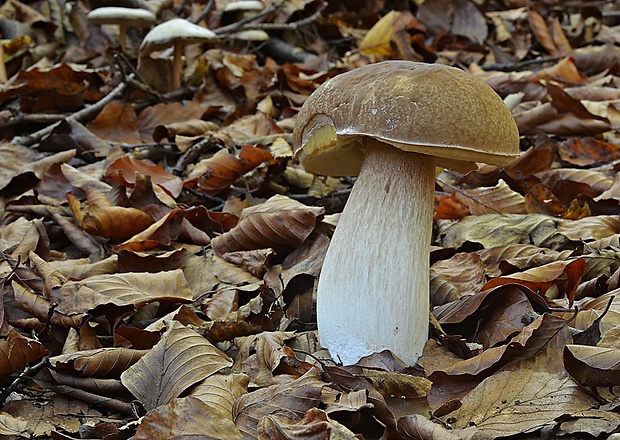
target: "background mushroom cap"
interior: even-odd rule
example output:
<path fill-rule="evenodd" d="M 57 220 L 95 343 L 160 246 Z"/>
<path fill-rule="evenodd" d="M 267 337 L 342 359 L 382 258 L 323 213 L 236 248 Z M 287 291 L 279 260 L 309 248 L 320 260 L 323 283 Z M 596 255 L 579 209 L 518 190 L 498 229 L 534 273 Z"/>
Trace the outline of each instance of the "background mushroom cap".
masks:
<path fill-rule="evenodd" d="M 368 136 L 403 150 L 437 156 L 437 165 L 462 170 L 471 169 L 475 161 L 498 165 L 507 164 L 519 154 L 519 135 L 517 126 L 510 111 L 493 89 L 481 80 L 459 69 L 438 64 L 428 64 L 405 61 L 387 61 L 369 65 L 338 75 L 320 86 L 306 101 L 299 112 L 293 134 L 295 152 L 306 169 L 322 175 L 358 175 L 364 156 L 358 140 L 363 136 Z"/>
<path fill-rule="evenodd" d="M 120 7 L 101 7 L 91 11 L 87 15 L 88 20 L 96 24 L 119 24 L 122 22 L 130 26 L 137 26 L 135 27 L 146 26 L 155 23 L 157 17 L 152 12 L 144 9 L 139 9 Z"/>
<path fill-rule="evenodd" d="M 151 29 L 142 42 L 140 46 L 140 54 L 147 55 L 155 51 L 164 49 L 172 46 L 175 41 L 180 41 L 184 44 L 190 44 L 217 40 L 218 36 L 212 31 L 183 19 L 175 18 L 158 25 Z"/>

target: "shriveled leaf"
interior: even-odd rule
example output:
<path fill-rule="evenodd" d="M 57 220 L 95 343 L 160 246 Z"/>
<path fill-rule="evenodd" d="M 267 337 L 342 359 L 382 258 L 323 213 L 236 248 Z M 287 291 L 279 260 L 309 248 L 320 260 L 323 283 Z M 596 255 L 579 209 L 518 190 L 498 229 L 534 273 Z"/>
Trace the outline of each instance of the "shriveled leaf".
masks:
<path fill-rule="evenodd" d="M 244 440 L 243 436 L 230 419 L 221 417 L 218 411 L 199 399 L 192 396 L 178 399 L 174 399 L 168 403 L 150 411 L 144 416 L 134 436 L 135 440 L 165 440 L 173 438 L 198 438 L 208 440 Z"/>
<path fill-rule="evenodd" d="M 283 352 L 283 347 L 285 342 L 295 335 L 291 332 L 263 332 L 263 333 L 242 338 L 236 338 L 235 343 L 238 348 L 238 353 L 233 367 L 233 371 L 243 372 L 249 375 L 253 384 L 261 386 L 268 382 L 273 376 L 273 372 L 279 364 L 281 359 L 287 356 Z M 252 350 L 256 353 L 251 354 Z"/>
<path fill-rule="evenodd" d="M 586 386 L 612 387 L 616 386 L 620 386 L 620 349 L 615 348 L 597 347 L 581 345 L 566 345 L 564 353 L 564 363 L 567 370 L 572 377 L 580 384 Z"/>
<path fill-rule="evenodd" d="M 68 315 L 92 310 L 97 307 L 106 304 L 113 304 L 117 306 L 125 306 L 129 305 L 140 306 L 155 301 L 191 302 L 192 294 L 181 269 L 172 271 L 153 273 L 121 273 L 93 276 L 81 281 L 68 281 L 59 288 L 53 291 L 52 298 L 58 305 L 57 310 Z"/>
<path fill-rule="evenodd" d="M 264 417 L 277 412 L 285 412 L 300 420 L 309 409 L 318 407 L 322 388 L 327 384 L 320 379 L 317 371 L 313 369 L 301 377 L 295 380 L 282 381 L 277 385 L 265 387 L 244 395 L 235 401 L 233 408 L 233 417 L 236 425 L 243 434 L 251 438 L 256 438 L 259 422 Z"/>
<path fill-rule="evenodd" d="M 190 386 L 232 364 L 231 359 L 215 347 L 207 340 L 193 331 L 176 322 L 172 321 L 159 342 L 138 362 L 121 375 L 122 382 L 137 399 L 149 410 L 153 409 L 171 402 L 174 398 L 178 397 Z"/>
<path fill-rule="evenodd" d="M 229 252 L 266 248 L 282 249 L 288 247 L 296 247 L 302 244 L 315 227 L 317 220 L 324 213 L 324 209 L 320 207 L 309 207 L 285 196 L 277 195 L 272 197 L 262 204 L 244 209 L 238 225 L 231 230 L 212 240 L 212 247 L 219 256 Z"/>
<path fill-rule="evenodd" d="M 263 440 L 278 440 L 282 439 L 297 440 L 317 440 L 322 439 L 345 440 L 354 440 L 359 438 L 345 426 L 329 418 L 325 411 L 316 408 L 312 408 L 306 412 L 302 420 L 298 420 L 282 413 L 278 413 L 271 415 L 267 415 L 259 421 L 258 430 L 258 439 Z"/>
<path fill-rule="evenodd" d="M 572 221 L 568 220 L 561 222 L 558 227 L 558 232 L 570 239 L 575 241 L 584 240 L 598 240 L 620 233 L 620 218 L 617 216 L 597 216 L 595 217 L 589 217 L 579 220 Z"/>
<path fill-rule="evenodd" d="M 71 374 L 76 374 L 85 377 L 97 377 L 101 378 L 116 377 L 138 361 L 143 356 L 147 353 L 147 350 L 138 350 L 119 347 L 110 347 L 83 351 L 55 356 L 50 359 L 50 364 L 56 369 L 62 373 Z"/>
<path fill-rule="evenodd" d="M 417 414 L 413 414 L 400 418 L 397 424 L 399 436 L 404 440 L 460 440 L 461 437 L 452 433 L 440 424 L 432 421 L 421 415 Z"/>

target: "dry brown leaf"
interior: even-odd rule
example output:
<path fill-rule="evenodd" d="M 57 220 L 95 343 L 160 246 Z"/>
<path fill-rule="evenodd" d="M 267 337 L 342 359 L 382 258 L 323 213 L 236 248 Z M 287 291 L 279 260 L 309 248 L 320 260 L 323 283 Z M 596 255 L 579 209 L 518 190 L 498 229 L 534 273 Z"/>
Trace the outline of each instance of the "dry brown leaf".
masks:
<path fill-rule="evenodd" d="M 581 385 L 588 386 L 609 387 L 620 386 L 620 349 L 616 348 L 595 347 L 582 345 L 566 345 L 564 352 L 564 365 L 571 376 Z"/>
<path fill-rule="evenodd" d="M 571 240 L 577 241 L 584 240 L 600 240 L 613 235 L 620 233 L 620 218 L 617 216 L 602 216 L 590 217 L 574 221 L 568 220 L 560 222 L 558 226 L 558 232 Z"/>
<path fill-rule="evenodd" d="M 541 266 L 555 261 L 567 259 L 570 255 L 570 251 L 565 251 L 561 252 L 537 246 L 516 244 L 516 245 L 503 246 L 481 250 L 476 252 L 483 261 L 486 267 L 486 272 L 490 277 L 496 277 L 502 274 L 500 267 L 502 262 L 506 262 L 513 266 L 522 270 L 533 267 Z"/>
<path fill-rule="evenodd" d="M 212 240 L 212 247 L 219 256 L 229 252 L 267 248 L 281 249 L 288 247 L 296 247 L 302 244 L 315 227 L 317 220 L 324 214 L 324 209 L 320 207 L 309 207 L 285 196 L 276 195 L 259 205 L 244 209 L 238 225 L 231 230 Z"/>
<path fill-rule="evenodd" d="M 118 347 L 110 347 L 83 351 L 55 356 L 50 359 L 50 364 L 61 373 L 70 374 L 76 374 L 85 377 L 109 378 L 116 377 L 136 362 L 147 353 L 147 350 L 137 350 Z"/>
<path fill-rule="evenodd" d="M 131 305 L 140 306 L 155 301 L 188 302 L 192 301 L 192 294 L 181 269 L 170 271 L 151 273 L 121 273 L 93 276 L 80 281 L 67 281 L 60 287 L 52 291 L 51 298 L 57 305 L 57 310 L 61 313 L 68 315 L 87 312 L 107 304 L 112 304 L 118 307 Z"/>
<path fill-rule="evenodd" d="M 586 266 L 585 260 L 580 258 L 571 260 L 555 262 L 514 274 L 498 277 L 491 280 L 484 285 L 483 289 L 488 289 L 505 284 L 512 283 L 522 284 L 531 290 L 537 292 L 544 296 L 551 285 L 556 285 L 558 289 L 568 300 L 571 306 L 574 299 L 575 292 L 581 278 L 585 272 Z"/>
<path fill-rule="evenodd" d="M 148 412 L 141 421 L 134 437 L 137 440 L 167 440 L 173 438 L 194 438 L 228 440 L 241 440 L 245 438 L 230 419 L 221 417 L 220 413 L 209 405 L 194 397 L 189 397 L 174 399 L 167 404 L 158 407 Z"/>
<path fill-rule="evenodd" d="M 210 376 L 193 388 L 189 395 L 199 399 L 214 409 L 220 412 L 221 417 L 226 418 L 232 421 L 232 410 L 235 400 L 248 392 L 249 377 L 244 374 L 224 374 L 218 373 Z"/>
<path fill-rule="evenodd" d="M 455 199 L 467 207 L 471 215 L 478 215 L 490 213 L 525 214 L 526 212 L 523 196 L 512 190 L 501 178 L 495 187 L 484 187 L 472 189 L 467 189 L 455 192 Z"/>
<path fill-rule="evenodd" d="M 472 216 L 466 217 L 457 222 L 447 224 L 439 232 L 444 236 L 441 240 L 441 246 L 449 248 L 458 248 L 466 242 L 481 243 L 485 249 L 514 244 L 530 244 L 540 245 L 555 234 L 560 220 L 541 214 L 520 215 L 516 214 L 487 214 L 479 216 Z"/>
<path fill-rule="evenodd" d="M 398 433 L 403 440 L 460 440 L 463 438 L 452 433 L 440 424 L 432 421 L 421 415 L 417 414 L 414 414 L 403 417 L 398 420 Z"/>
<path fill-rule="evenodd" d="M 595 403 L 594 399 L 588 396 L 572 379 L 552 373 L 535 371 L 528 369 L 518 369 L 514 371 L 500 371 L 487 378 L 473 391 L 465 397 L 459 410 L 449 414 L 451 424 L 455 429 L 454 434 L 467 437 L 470 433 L 476 432 L 476 438 L 489 439 L 531 432 L 553 425 L 558 417 L 568 414 L 574 414 L 592 408 Z"/>
<path fill-rule="evenodd" d="M 185 182 L 186 186 L 197 185 L 200 190 L 210 195 L 215 195 L 227 188 L 237 179 L 244 174 L 252 170 L 265 161 L 271 159 L 271 154 L 263 149 L 249 145 L 245 145 L 237 157 L 231 154 L 226 150 L 220 150 L 210 158 L 198 163 L 190 175 Z"/>
<path fill-rule="evenodd" d="M 140 174 L 145 176 L 149 176 L 152 182 L 162 187 L 168 194 L 174 198 L 178 197 L 183 187 L 183 182 L 179 177 L 167 172 L 160 167 L 147 161 L 134 159 L 129 156 L 123 156 L 108 164 L 105 173 L 106 178 L 120 185 L 130 188 L 134 188 L 136 184 L 136 174 Z"/>
<path fill-rule="evenodd" d="M 431 303 L 435 306 L 444 304 L 458 299 L 463 296 L 478 293 L 486 282 L 485 273 L 485 268 L 479 256 L 475 254 L 459 253 L 449 259 L 439 261 L 433 264 L 430 269 L 431 295 Z"/>
<path fill-rule="evenodd" d="M 190 386 L 232 364 L 232 360 L 214 346 L 206 339 L 175 321 L 170 321 L 169 328 L 162 336 L 161 340 L 138 362 L 121 375 L 121 380 L 126 387 L 144 406 L 148 410 L 154 409 L 161 405 L 167 404 L 180 395 Z"/>
<path fill-rule="evenodd" d="M 132 144 L 143 143 L 138 131 L 137 124 L 137 118 L 132 104 L 125 102 L 114 100 L 105 106 L 94 120 L 86 125 L 89 130 L 93 132 L 98 136 L 106 140 L 111 141 L 128 144 Z"/>
<path fill-rule="evenodd" d="M 252 386 L 262 386 L 273 378 L 273 372 L 278 366 L 280 361 L 287 356 L 283 351 L 284 343 L 295 335 L 293 332 L 264 332 L 260 334 L 235 339 L 235 344 L 239 350 L 233 366 L 233 371 L 246 373 L 250 378 Z"/>
<path fill-rule="evenodd" d="M 301 419 L 309 409 L 318 407 L 320 400 L 322 388 L 327 384 L 321 380 L 317 371 L 313 369 L 302 376 L 294 380 L 282 378 L 279 384 L 261 388 L 245 395 L 236 400 L 233 409 L 233 418 L 238 429 L 247 437 L 256 438 L 260 420 L 264 417 L 277 412 L 290 415 L 294 421 Z"/>
<path fill-rule="evenodd" d="M 330 419 L 324 411 L 317 408 L 310 408 L 301 420 L 297 420 L 283 413 L 276 413 L 272 415 L 267 415 L 260 420 L 258 426 L 258 439 L 263 440 L 320 440 L 324 439 L 337 440 L 354 440 L 360 438 L 343 425 L 334 420 Z"/>
<path fill-rule="evenodd" d="M 29 364 L 44 357 L 48 352 L 44 345 L 37 341 L 21 335 L 15 330 L 11 329 L 5 337 L 0 340 L 0 353 L 2 353 L 0 361 L 0 376 L 5 377 Z"/>

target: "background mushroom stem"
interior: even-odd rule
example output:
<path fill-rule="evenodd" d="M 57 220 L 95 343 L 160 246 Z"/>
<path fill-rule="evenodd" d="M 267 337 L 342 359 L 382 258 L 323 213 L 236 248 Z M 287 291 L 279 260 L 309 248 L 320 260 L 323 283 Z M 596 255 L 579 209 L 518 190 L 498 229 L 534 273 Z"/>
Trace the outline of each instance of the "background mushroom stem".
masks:
<path fill-rule="evenodd" d="M 173 64 L 172 79 L 172 90 L 177 90 L 181 85 L 181 81 L 183 70 L 183 54 L 184 44 L 180 40 L 176 40 L 174 44 Z"/>
<path fill-rule="evenodd" d="M 434 200 L 435 161 L 433 157 L 399 150 L 370 138 L 365 138 L 363 146 L 366 155 L 361 171 L 337 226 L 325 258 L 318 285 L 317 318 L 321 345 L 329 349 L 333 359 L 339 359 L 345 364 L 356 363 L 361 357 L 387 348 L 411 366 L 415 364 L 428 338 L 429 306 L 429 258 Z"/>

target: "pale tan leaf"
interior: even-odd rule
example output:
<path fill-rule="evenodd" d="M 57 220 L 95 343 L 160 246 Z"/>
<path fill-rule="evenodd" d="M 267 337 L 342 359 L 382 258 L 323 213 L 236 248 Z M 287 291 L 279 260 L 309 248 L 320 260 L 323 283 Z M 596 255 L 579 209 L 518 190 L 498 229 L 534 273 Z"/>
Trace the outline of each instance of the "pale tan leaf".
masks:
<path fill-rule="evenodd" d="M 261 419 L 277 411 L 292 414 L 300 419 L 311 408 L 318 407 L 322 388 L 327 384 L 321 380 L 317 371 L 313 369 L 295 380 L 282 380 L 279 384 L 265 387 L 244 395 L 235 401 L 233 408 L 233 418 L 237 427 L 246 437 L 256 438 L 258 426 Z"/>
<path fill-rule="evenodd" d="M 181 269 L 170 271 L 151 273 L 119 273 L 93 276 L 81 281 L 68 281 L 52 292 L 52 298 L 58 305 L 58 311 L 68 315 L 88 311 L 105 304 L 113 304 L 117 306 L 134 305 L 138 306 L 155 301 L 190 302 L 192 298 L 192 294 Z"/>
<path fill-rule="evenodd" d="M 137 440 L 164 440 L 180 438 L 213 439 L 224 440 L 241 440 L 245 438 L 229 418 L 223 418 L 218 411 L 199 399 L 190 396 L 185 398 L 173 399 L 170 403 L 149 411 L 142 420 L 133 438 Z"/>
<path fill-rule="evenodd" d="M 17 436 L 27 438 L 31 436 L 31 432 L 29 429 L 32 424 L 32 420 L 20 417 L 15 417 L 12 415 L 5 412 L 0 412 L 0 435 L 7 436 L 12 436 L 10 437 Z"/>
<path fill-rule="evenodd" d="M 527 213 L 524 201 L 524 197 L 510 188 L 501 178 L 495 187 L 483 187 L 471 189 L 467 189 L 455 192 L 454 196 L 457 201 L 468 207 L 471 215 L 479 215 L 491 213 L 516 214 L 525 214 Z"/>
<path fill-rule="evenodd" d="M 217 373 L 210 376 L 198 385 L 188 395 L 199 399 L 221 413 L 221 417 L 232 420 L 232 410 L 235 400 L 247 393 L 249 380 L 248 376 L 244 374 L 230 374 L 226 375 Z"/>
<path fill-rule="evenodd" d="M 440 232 L 443 236 L 440 243 L 444 247 L 458 248 L 467 241 L 482 244 L 484 248 L 489 248 L 517 244 L 532 244 L 539 245 L 556 233 L 559 220 L 542 214 L 530 214 L 526 215 L 510 214 L 487 214 L 479 216 L 468 216 L 456 222 L 445 223 L 445 228 L 441 228 Z"/>
<path fill-rule="evenodd" d="M 563 220 L 558 226 L 558 232 L 571 240 L 577 241 L 586 240 L 599 240 L 620 233 L 620 218 L 617 216 L 602 216 L 588 217 L 578 220 Z"/>
<path fill-rule="evenodd" d="M 365 35 L 359 46 L 360 52 L 365 55 L 390 55 L 392 52 L 390 46 L 390 41 L 394 32 L 398 30 L 394 28 L 394 24 L 397 23 L 401 12 L 395 11 L 390 11 L 378 21 L 374 25 Z"/>
<path fill-rule="evenodd" d="M 620 349 L 579 345 L 566 345 L 564 353 L 564 363 L 567 370 L 572 377 L 580 384 L 586 386 L 611 387 L 620 386 Z"/>
<path fill-rule="evenodd" d="M 469 432 L 477 432 L 476 438 L 488 439 L 536 431 L 547 426 L 554 426 L 557 418 L 567 414 L 572 414 L 592 408 L 597 402 L 582 390 L 572 379 L 552 373 L 534 371 L 527 369 L 518 369 L 514 371 L 501 371 L 487 378 L 463 399 L 460 409 L 449 414 L 456 435 L 465 435 Z"/>
<path fill-rule="evenodd" d="M 243 210 L 239 223 L 231 230 L 212 240 L 212 247 L 219 256 L 229 252 L 266 248 L 280 249 L 289 247 L 296 247 L 302 244 L 315 227 L 318 220 L 325 210 L 320 207 L 309 207 L 285 196 L 277 195 L 260 204 Z"/>
<path fill-rule="evenodd" d="M 149 410 L 171 402 L 175 398 L 180 396 L 188 387 L 226 367 L 232 365 L 232 360 L 214 346 L 206 339 L 175 321 L 171 321 L 168 329 L 159 342 L 139 361 L 121 375 L 122 382 L 137 399 Z"/>

